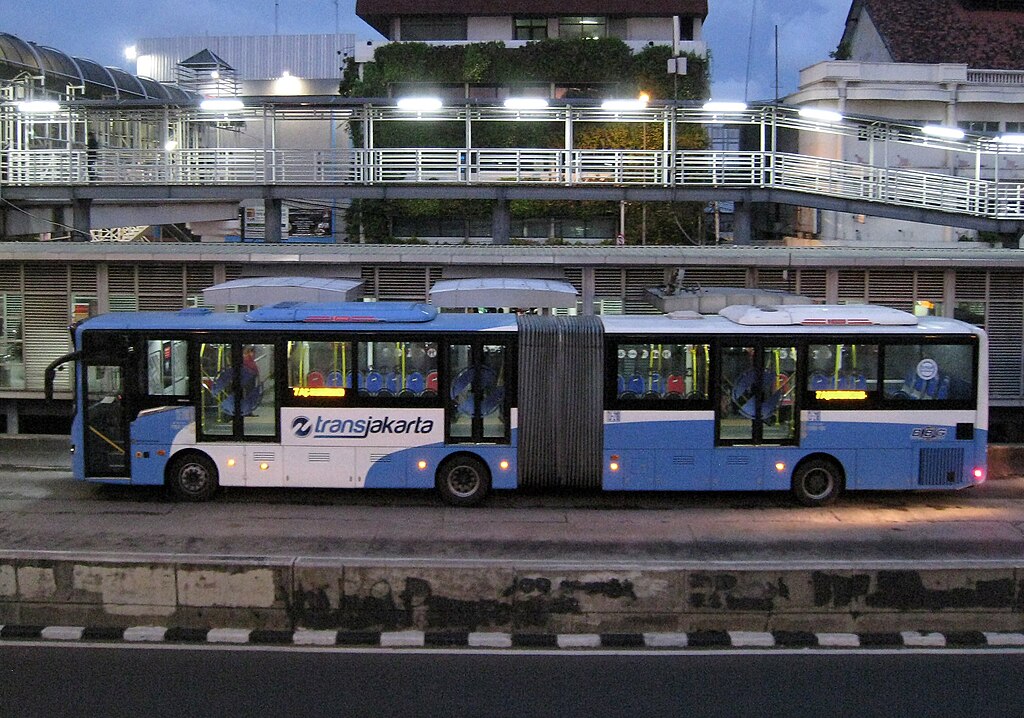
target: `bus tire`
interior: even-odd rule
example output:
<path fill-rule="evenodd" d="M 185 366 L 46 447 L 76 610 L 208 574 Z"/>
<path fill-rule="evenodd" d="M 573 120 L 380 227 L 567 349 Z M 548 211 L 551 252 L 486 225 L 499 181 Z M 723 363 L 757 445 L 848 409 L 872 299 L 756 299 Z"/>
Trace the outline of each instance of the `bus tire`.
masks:
<path fill-rule="evenodd" d="M 834 503 L 838 498 L 843 489 L 844 480 L 842 470 L 835 461 L 825 458 L 810 458 L 800 463 L 792 475 L 792 491 L 798 502 L 806 506 L 822 506 Z"/>
<path fill-rule="evenodd" d="M 219 488 L 218 473 L 215 465 L 211 459 L 203 454 L 195 452 L 188 452 L 175 457 L 168 467 L 167 482 L 171 492 L 177 499 L 193 502 L 200 502 L 210 500 Z"/>
<path fill-rule="evenodd" d="M 469 455 L 458 455 L 443 462 L 436 475 L 436 488 L 445 502 L 454 506 L 473 506 L 479 504 L 490 491 L 491 483 L 490 473 L 485 463 L 475 456 Z"/>

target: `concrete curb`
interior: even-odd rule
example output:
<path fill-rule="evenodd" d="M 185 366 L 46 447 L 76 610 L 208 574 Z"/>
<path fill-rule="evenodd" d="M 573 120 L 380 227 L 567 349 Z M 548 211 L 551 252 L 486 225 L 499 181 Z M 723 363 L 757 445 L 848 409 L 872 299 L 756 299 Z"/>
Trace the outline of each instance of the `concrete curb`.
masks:
<path fill-rule="evenodd" d="M 303 630 L 387 635 L 388 646 L 419 645 L 421 635 L 503 634 L 537 642 L 537 636 L 586 635 L 591 638 L 566 639 L 570 648 L 603 645 L 605 635 L 696 634 L 726 630 L 765 634 L 823 632 L 870 635 L 915 630 L 940 633 L 1024 631 L 1024 564 L 934 567 L 822 565 L 815 567 L 688 566 L 622 567 L 544 564 L 510 565 L 499 562 L 457 565 L 421 562 L 412 564 L 301 559 L 142 559 L 124 560 L 0 554 L 0 623 L 9 626 L 89 626 L 114 631 L 141 625 L 167 625 L 206 636 L 211 629 L 234 629 L 222 634 L 224 641 L 242 641 L 237 630 L 270 631 L 276 636 Z"/>
<path fill-rule="evenodd" d="M 137 626 L 124 628 L 68 626 L 0 625 L 0 641 L 40 640 L 50 642 L 66 641 L 243 645 L 269 645 L 313 647 L 426 648 L 544 649 L 582 650 L 679 649 L 887 649 L 1008 648 L 1024 650 L 1024 633 L 971 631 L 941 632 L 904 631 L 877 633 L 829 633 L 798 631 L 761 632 L 710 630 L 682 633 L 614 633 L 566 634 L 435 631 L 363 632 L 298 629 L 294 632 L 237 628 L 192 629 L 157 626 Z"/>

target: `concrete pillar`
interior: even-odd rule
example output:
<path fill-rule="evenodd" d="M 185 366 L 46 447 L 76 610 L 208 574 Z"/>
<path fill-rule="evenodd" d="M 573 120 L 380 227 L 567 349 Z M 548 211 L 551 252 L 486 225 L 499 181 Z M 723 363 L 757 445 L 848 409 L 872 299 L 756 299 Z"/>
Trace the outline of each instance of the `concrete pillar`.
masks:
<path fill-rule="evenodd" d="M 587 266 L 582 268 L 581 287 L 581 301 L 582 307 L 580 312 L 584 315 L 590 315 L 594 314 L 595 287 L 595 272 L 594 267 Z"/>
<path fill-rule="evenodd" d="M 90 241 L 91 237 L 90 233 L 91 227 L 91 199 L 79 199 L 72 200 L 72 227 L 73 225 L 72 238 L 73 241 Z"/>
<path fill-rule="evenodd" d="M 735 202 L 734 208 L 733 229 L 733 243 L 736 245 L 750 245 L 752 241 L 751 220 L 751 208 L 748 202 Z"/>
<path fill-rule="evenodd" d="M 496 200 L 493 205 L 492 212 L 492 244 L 497 245 L 505 245 L 509 244 L 510 238 L 510 230 L 511 220 L 508 205 L 508 201 L 503 197 Z"/>
<path fill-rule="evenodd" d="M 282 239 L 281 225 L 282 221 L 282 203 L 280 199 L 275 199 L 269 198 L 264 200 L 265 243 L 280 243 Z"/>

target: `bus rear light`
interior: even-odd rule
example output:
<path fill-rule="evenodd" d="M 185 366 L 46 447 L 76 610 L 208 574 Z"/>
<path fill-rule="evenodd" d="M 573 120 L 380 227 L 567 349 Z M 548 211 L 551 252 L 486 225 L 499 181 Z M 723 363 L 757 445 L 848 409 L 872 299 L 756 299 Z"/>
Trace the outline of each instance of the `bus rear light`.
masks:
<path fill-rule="evenodd" d="M 976 482 L 980 482 L 984 481 L 984 469 L 979 467 L 978 467 L 973 470 L 973 477 Z"/>
<path fill-rule="evenodd" d="M 499 466 L 501 470 L 506 470 L 509 468 L 510 464 L 508 460 L 503 460 L 499 462 Z"/>
<path fill-rule="evenodd" d="M 617 472 L 620 468 L 619 459 L 620 458 L 617 454 L 610 457 L 609 469 L 613 472 Z"/>
<path fill-rule="evenodd" d="M 423 460 L 419 460 L 417 464 L 418 469 L 422 470 L 426 469 L 428 465 L 427 461 Z"/>

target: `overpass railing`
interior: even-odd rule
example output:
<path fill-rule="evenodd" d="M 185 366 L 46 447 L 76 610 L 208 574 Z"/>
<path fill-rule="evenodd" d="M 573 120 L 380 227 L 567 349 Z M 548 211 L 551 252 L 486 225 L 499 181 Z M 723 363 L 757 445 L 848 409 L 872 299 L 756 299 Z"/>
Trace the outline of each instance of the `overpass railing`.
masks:
<path fill-rule="evenodd" d="M 135 185 L 373 185 L 430 183 L 472 185 L 530 184 L 568 186 L 610 185 L 673 188 L 771 188 L 851 200 L 860 200 L 996 219 L 1024 219 L 1024 185 L 904 168 L 882 167 L 790 153 L 769 152 L 690 150 L 475 149 L 455 148 L 292 149 L 205 148 L 186 150 L 98 150 L 91 155 L 81 150 L 10 150 L 0 153 L 0 186 Z"/>

